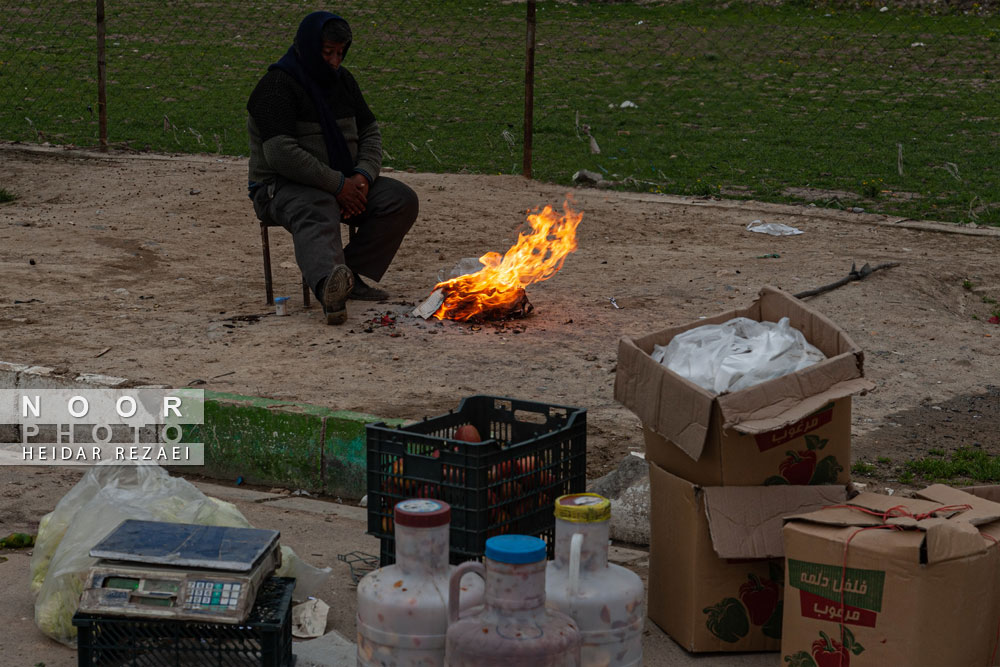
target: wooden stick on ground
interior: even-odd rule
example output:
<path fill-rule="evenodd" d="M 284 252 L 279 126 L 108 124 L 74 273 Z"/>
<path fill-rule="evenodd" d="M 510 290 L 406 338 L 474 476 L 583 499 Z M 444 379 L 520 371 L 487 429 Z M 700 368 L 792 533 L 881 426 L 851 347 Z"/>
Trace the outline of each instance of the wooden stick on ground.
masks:
<path fill-rule="evenodd" d="M 900 262 L 888 262 L 871 267 L 867 262 L 860 270 L 856 270 L 856 265 L 852 262 L 852 268 L 849 274 L 845 277 L 833 283 L 820 287 L 794 294 L 795 297 L 801 299 L 824 293 L 830 291 L 853 281 L 862 280 L 876 271 L 888 268 L 899 266 Z"/>

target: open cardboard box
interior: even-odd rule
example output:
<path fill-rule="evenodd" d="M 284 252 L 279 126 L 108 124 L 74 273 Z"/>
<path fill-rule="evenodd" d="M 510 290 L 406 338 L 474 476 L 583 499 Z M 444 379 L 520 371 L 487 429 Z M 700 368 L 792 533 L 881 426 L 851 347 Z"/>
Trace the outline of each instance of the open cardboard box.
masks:
<path fill-rule="evenodd" d="M 694 652 L 723 651 L 778 651 L 781 643 L 783 547 L 781 536 L 782 522 L 785 516 L 845 502 L 845 486 L 782 486 L 702 487 L 663 470 L 659 465 L 650 461 L 650 560 L 648 586 L 648 616 L 685 649 Z"/>
<path fill-rule="evenodd" d="M 785 292 L 767 285 L 750 306 L 634 339 L 625 336 L 620 340 L 614 397 L 640 417 L 644 428 L 647 459 L 694 483 L 709 486 L 781 484 L 846 484 L 850 475 L 851 395 L 874 387 L 863 375 L 863 353 L 848 335 L 819 312 Z M 655 345 L 666 345 L 676 334 L 707 324 L 720 324 L 737 317 L 774 322 L 788 316 L 791 326 L 801 331 L 808 342 L 820 349 L 828 359 L 801 370 L 736 392 L 714 395 L 650 358 Z"/>
<path fill-rule="evenodd" d="M 1000 616 L 1000 504 L 979 496 L 998 497 L 998 489 L 981 489 L 975 494 L 936 484 L 918 493 L 916 498 L 902 498 L 870 493 L 861 494 L 841 506 L 788 517 L 783 532 L 787 557 L 782 652 L 783 664 L 801 667 L 905 665 L 909 667 L 960 667 L 995 664 Z"/>

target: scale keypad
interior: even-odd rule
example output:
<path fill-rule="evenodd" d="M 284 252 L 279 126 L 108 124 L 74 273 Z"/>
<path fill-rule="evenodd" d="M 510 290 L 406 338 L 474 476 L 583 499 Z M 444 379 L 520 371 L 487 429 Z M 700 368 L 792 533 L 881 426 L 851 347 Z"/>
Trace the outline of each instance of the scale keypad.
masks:
<path fill-rule="evenodd" d="M 188 583 L 188 606 L 196 605 L 217 607 L 223 609 L 236 610 L 243 584 L 239 582 L 218 582 L 199 580 Z"/>

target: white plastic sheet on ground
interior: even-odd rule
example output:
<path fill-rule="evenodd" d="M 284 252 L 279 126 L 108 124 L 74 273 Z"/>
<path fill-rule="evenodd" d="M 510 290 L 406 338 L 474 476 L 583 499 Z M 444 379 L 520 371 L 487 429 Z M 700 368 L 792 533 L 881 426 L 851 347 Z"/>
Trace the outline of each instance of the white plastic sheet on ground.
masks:
<path fill-rule="evenodd" d="M 801 230 L 782 223 L 765 223 L 760 220 L 755 220 L 748 224 L 746 229 L 752 232 L 769 234 L 775 236 L 785 236 L 803 234 Z"/>
<path fill-rule="evenodd" d="M 825 355 L 814 346 L 808 343 L 800 331 L 790 326 L 789 318 L 782 318 L 778 323 L 757 321 L 747 318 L 736 318 L 719 325 L 706 325 L 691 329 L 676 336 L 665 346 L 655 345 L 652 358 L 672 371 L 711 392 L 718 394 L 737 391 L 802 369 L 825 359 Z"/>
<path fill-rule="evenodd" d="M 207 496 L 186 480 L 168 475 L 164 469 L 156 465 L 98 465 L 92 467 L 59 502 L 54 510 L 41 519 L 30 568 L 32 592 L 37 594 L 35 605 L 35 622 L 44 634 L 67 645 L 74 646 L 77 632 L 71 621 L 79 603 L 88 570 L 96 561 L 88 552 L 126 519 L 130 519 L 238 527 L 251 527 L 248 521 L 233 504 Z M 308 577 L 314 587 L 322 571 L 291 557 L 289 565 Z"/>

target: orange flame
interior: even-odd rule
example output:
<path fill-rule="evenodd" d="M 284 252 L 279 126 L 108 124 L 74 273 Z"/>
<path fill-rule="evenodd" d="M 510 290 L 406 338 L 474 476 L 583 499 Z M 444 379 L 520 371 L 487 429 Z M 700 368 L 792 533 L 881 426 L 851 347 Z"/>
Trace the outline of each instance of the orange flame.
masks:
<path fill-rule="evenodd" d="M 539 213 L 527 215 L 530 231 L 521 231 L 517 243 L 502 256 L 495 252 L 489 252 L 478 258 L 485 267 L 477 272 L 457 277 L 435 285 L 435 290 L 442 290 L 446 299 L 434 314 L 435 318 L 465 321 L 485 312 L 515 306 L 523 297 L 525 286 L 549 279 L 561 269 L 567 255 L 577 249 L 576 229 L 582 219 L 582 213 L 571 210 L 568 202 L 564 202 L 562 217 L 548 205 Z"/>

